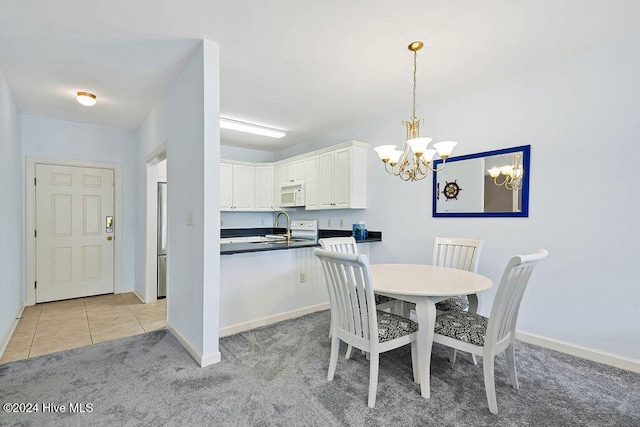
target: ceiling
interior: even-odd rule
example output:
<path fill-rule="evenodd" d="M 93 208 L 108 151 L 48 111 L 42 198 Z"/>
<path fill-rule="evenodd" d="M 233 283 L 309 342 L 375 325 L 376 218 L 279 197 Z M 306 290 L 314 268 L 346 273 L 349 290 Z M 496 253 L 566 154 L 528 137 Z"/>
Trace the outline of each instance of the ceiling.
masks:
<path fill-rule="evenodd" d="M 418 55 L 418 111 L 433 98 L 474 85 L 482 84 L 637 33 L 637 18 L 640 14 L 640 0 L 406 0 L 402 2 L 375 0 L 324 0 L 320 1 L 278 0 L 215 1 L 211 0 L 111 0 L 107 2 L 88 2 L 84 0 L 0 0 L 0 67 L 22 114 L 131 130 L 135 130 L 176 77 L 197 46 L 198 39 L 207 39 L 220 44 L 221 108 L 222 116 L 288 130 L 286 138 L 272 139 L 223 130 L 221 136 L 224 144 L 270 151 L 277 151 L 354 122 L 393 111 L 406 120 L 411 114 L 412 56 L 406 46 L 416 39 L 426 43 Z M 84 108 L 74 100 L 75 91 L 91 91 L 99 97 L 97 106 Z"/>

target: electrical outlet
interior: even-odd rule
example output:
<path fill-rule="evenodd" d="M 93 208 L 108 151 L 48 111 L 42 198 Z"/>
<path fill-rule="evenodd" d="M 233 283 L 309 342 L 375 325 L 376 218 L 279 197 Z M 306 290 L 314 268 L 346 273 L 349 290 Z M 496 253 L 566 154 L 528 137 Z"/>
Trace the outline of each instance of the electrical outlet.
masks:
<path fill-rule="evenodd" d="M 328 227 L 331 227 L 332 226 L 332 222 L 331 219 L 328 219 Z"/>
<path fill-rule="evenodd" d="M 185 221 L 186 225 L 193 225 L 193 213 L 191 212 L 187 212 L 185 217 Z"/>
<path fill-rule="evenodd" d="M 340 219 L 340 227 L 343 228 L 344 226 L 344 220 L 342 219 Z"/>
<path fill-rule="evenodd" d="M 307 273 L 301 272 L 299 276 L 300 283 L 302 283 L 306 282 L 306 274 Z"/>

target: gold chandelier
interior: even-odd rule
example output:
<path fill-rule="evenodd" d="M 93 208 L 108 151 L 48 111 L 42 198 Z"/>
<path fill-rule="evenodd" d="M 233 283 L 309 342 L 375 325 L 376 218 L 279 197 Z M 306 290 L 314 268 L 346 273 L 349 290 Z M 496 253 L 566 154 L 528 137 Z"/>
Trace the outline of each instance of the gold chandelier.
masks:
<path fill-rule="evenodd" d="M 405 181 L 416 181 L 424 179 L 430 171 L 438 172 L 444 168 L 445 161 L 451 154 L 458 142 L 450 141 L 445 141 L 433 144 L 433 148 L 427 150 L 427 146 L 433 139 L 426 137 L 420 137 L 419 126 L 425 120 L 416 118 L 415 112 L 416 106 L 416 83 L 417 51 L 423 47 L 423 42 L 417 41 L 409 44 L 408 49 L 414 53 L 413 72 L 413 103 L 412 118 L 408 121 L 402 121 L 406 128 L 406 139 L 404 150 L 396 150 L 396 145 L 385 145 L 374 148 L 385 165 L 385 170 L 392 175 L 398 176 Z M 436 151 L 444 163 L 438 170 L 431 167 L 431 162 Z"/>
<path fill-rule="evenodd" d="M 494 184 L 498 186 L 504 186 L 509 190 L 520 190 L 522 187 L 522 181 L 524 174 L 524 170 L 522 162 L 522 156 L 519 152 L 512 155 L 512 164 L 504 166 L 491 168 L 487 171 L 494 180 Z M 504 180 L 500 183 L 498 183 L 498 178 L 501 174 L 504 176 Z"/>

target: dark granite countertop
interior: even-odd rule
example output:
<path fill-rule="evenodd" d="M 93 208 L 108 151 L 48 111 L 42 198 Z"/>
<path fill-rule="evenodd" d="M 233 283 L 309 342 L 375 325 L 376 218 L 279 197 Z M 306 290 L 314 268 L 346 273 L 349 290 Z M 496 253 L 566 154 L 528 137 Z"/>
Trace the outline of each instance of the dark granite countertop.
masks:
<path fill-rule="evenodd" d="M 235 243 L 221 244 L 220 255 L 231 255 L 239 253 L 260 252 L 278 250 L 284 250 L 316 247 L 320 247 L 319 243 L 311 241 L 281 242 L 264 242 L 242 243 Z M 284 234 L 287 230 L 283 228 L 236 228 L 232 229 L 221 229 L 221 237 L 243 237 L 273 234 Z M 350 230 L 321 230 L 319 232 L 319 238 L 340 237 L 348 237 L 352 235 Z M 378 242 L 382 241 L 382 232 L 369 231 L 367 239 L 361 240 L 357 240 L 357 243 L 365 243 Z"/>

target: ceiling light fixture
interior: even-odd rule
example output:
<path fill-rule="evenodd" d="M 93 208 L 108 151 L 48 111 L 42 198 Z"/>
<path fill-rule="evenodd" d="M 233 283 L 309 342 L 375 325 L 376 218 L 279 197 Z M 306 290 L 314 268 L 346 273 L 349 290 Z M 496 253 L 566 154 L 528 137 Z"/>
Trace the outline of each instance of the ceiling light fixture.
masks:
<path fill-rule="evenodd" d="M 91 93 L 87 92 L 77 92 L 77 98 L 76 98 L 79 103 L 85 106 L 92 106 L 96 104 L 97 100 L 95 95 Z"/>
<path fill-rule="evenodd" d="M 519 152 L 512 155 L 512 165 L 508 165 L 500 167 L 493 167 L 487 171 L 494 180 L 494 184 L 498 186 L 505 186 L 506 189 L 511 190 L 520 190 L 522 187 L 522 181 L 524 174 L 524 170 L 522 162 L 522 156 Z M 502 174 L 506 178 L 500 183 L 498 183 L 498 177 Z"/>
<path fill-rule="evenodd" d="M 220 117 L 220 127 L 224 129 L 228 129 L 243 132 L 265 136 L 275 138 L 281 138 L 285 136 L 286 132 L 282 130 L 267 127 L 250 123 L 243 122 L 231 119 Z"/>
<path fill-rule="evenodd" d="M 441 171 L 444 167 L 444 163 L 458 142 L 450 141 L 444 141 L 433 145 L 433 149 L 426 148 L 432 139 L 427 137 L 420 137 L 419 126 L 423 119 L 417 119 L 415 114 L 416 104 L 416 83 L 417 51 L 423 47 L 423 42 L 417 41 L 409 44 L 408 49 L 414 53 L 413 74 L 413 107 L 411 121 L 402 121 L 406 128 L 406 141 L 403 151 L 397 150 L 395 145 L 383 145 L 374 149 L 385 164 L 385 170 L 392 175 L 398 176 L 405 181 L 417 181 L 425 178 L 429 171 Z M 439 169 L 435 169 L 430 166 L 431 160 L 437 151 L 443 162 L 443 166 Z"/>

